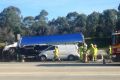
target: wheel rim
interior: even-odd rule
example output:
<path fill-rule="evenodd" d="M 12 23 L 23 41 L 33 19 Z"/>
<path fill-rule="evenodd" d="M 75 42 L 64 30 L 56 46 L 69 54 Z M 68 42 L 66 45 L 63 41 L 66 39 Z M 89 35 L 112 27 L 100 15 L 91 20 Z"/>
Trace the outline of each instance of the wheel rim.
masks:
<path fill-rule="evenodd" d="M 46 59 L 46 57 L 42 56 L 41 57 L 41 61 L 45 61 Z"/>
<path fill-rule="evenodd" d="M 74 56 L 69 56 L 69 60 L 71 61 L 74 60 Z"/>

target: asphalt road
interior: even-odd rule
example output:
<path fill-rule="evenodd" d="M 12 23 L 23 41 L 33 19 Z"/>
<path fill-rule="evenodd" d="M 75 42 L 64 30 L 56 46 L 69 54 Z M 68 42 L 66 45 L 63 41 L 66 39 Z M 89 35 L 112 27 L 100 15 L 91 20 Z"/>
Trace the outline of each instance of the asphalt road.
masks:
<path fill-rule="evenodd" d="M 0 65 L 0 80 L 120 80 L 120 63 L 112 63 L 103 65 L 102 63 L 87 63 L 71 62 L 31 62 L 19 63 L 13 62 L 7 63 L 1 62 Z"/>

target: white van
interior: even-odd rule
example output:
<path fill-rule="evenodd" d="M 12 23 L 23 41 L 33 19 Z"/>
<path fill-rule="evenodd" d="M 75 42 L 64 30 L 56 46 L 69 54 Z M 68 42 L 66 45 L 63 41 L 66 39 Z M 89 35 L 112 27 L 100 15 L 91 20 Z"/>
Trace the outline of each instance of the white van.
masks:
<path fill-rule="evenodd" d="M 50 59 L 51 61 L 54 57 L 54 52 L 53 54 L 55 47 L 56 46 L 57 46 L 59 50 L 59 55 L 60 59 L 74 60 L 79 59 L 79 55 L 80 56 L 78 52 L 78 48 L 77 44 L 64 44 L 60 45 L 53 45 L 49 47 L 45 50 L 40 53 L 39 56 L 41 61 L 44 61 Z"/>

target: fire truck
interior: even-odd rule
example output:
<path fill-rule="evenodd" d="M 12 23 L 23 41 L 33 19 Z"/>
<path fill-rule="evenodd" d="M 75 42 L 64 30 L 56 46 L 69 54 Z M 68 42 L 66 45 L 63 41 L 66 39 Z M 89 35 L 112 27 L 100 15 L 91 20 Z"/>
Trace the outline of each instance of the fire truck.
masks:
<path fill-rule="evenodd" d="M 116 61 L 120 61 L 120 31 L 117 32 L 113 33 L 112 34 L 112 50 L 113 60 Z"/>

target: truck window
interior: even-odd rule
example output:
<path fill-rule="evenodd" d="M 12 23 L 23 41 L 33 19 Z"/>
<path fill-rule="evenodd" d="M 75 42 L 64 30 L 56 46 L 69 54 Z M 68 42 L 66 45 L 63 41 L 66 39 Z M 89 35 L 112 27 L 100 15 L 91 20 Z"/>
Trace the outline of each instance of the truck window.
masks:
<path fill-rule="evenodd" d="M 51 46 L 46 50 L 54 50 L 55 48 L 55 46 Z"/>
<path fill-rule="evenodd" d="M 35 49 L 36 50 L 40 50 L 41 51 L 46 49 L 50 46 L 48 45 L 38 45 L 40 46 L 35 46 L 34 50 Z"/>
<path fill-rule="evenodd" d="M 23 48 L 28 49 L 34 49 L 34 46 L 26 46 Z"/>

